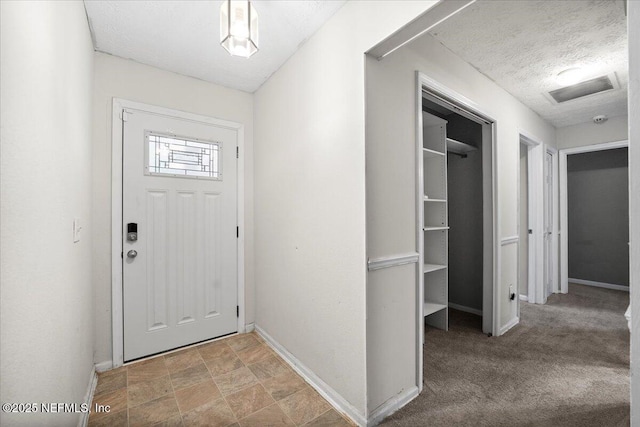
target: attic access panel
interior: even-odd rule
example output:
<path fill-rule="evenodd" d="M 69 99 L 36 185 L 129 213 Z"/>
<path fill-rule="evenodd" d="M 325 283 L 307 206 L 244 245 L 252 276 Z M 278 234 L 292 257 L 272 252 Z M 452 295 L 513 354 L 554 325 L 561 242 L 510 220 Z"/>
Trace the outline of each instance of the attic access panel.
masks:
<path fill-rule="evenodd" d="M 614 84 L 615 79 L 613 80 L 607 75 L 588 80 L 580 83 L 550 91 L 549 94 L 554 101 L 559 104 L 576 99 L 612 90 L 618 88 Z"/>

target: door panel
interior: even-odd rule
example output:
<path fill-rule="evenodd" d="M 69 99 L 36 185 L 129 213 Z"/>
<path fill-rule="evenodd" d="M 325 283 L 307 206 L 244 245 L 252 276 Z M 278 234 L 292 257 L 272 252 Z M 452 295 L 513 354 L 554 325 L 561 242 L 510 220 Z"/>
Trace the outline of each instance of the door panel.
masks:
<path fill-rule="evenodd" d="M 237 204 L 236 155 L 237 131 L 208 124 L 134 110 L 127 110 L 124 124 L 123 169 L 123 264 L 124 360 L 128 361 L 237 331 L 237 249 L 236 220 Z M 127 240 L 128 223 L 137 224 L 137 240 Z"/>

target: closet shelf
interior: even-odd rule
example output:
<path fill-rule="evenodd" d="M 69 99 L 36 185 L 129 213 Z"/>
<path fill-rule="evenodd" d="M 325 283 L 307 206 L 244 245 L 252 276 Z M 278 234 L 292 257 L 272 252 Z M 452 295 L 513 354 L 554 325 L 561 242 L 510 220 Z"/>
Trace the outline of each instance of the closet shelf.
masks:
<path fill-rule="evenodd" d="M 427 273 L 440 270 L 448 268 L 447 267 L 447 265 L 431 264 L 424 264 L 424 268 L 422 272 Z"/>
<path fill-rule="evenodd" d="M 423 155 L 428 158 L 435 157 L 444 157 L 445 155 L 445 153 L 425 148 L 423 148 Z"/>
<path fill-rule="evenodd" d="M 447 226 L 428 226 L 423 228 L 423 231 L 434 231 L 443 230 L 447 230 L 450 228 Z"/>
<path fill-rule="evenodd" d="M 466 154 L 472 151 L 478 150 L 473 146 L 466 143 L 455 140 L 450 138 L 446 138 L 447 151 L 459 154 Z"/>
<path fill-rule="evenodd" d="M 425 317 L 439 311 L 447 308 L 447 305 L 432 303 L 425 302 L 424 305 L 424 315 Z"/>
<path fill-rule="evenodd" d="M 427 202 L 433 202 L 446 203 L 447 200 L 445 199 L 439 199 L 429 198 L 429 196 L 425 195 L 424 197 L 424 201 Z"/>

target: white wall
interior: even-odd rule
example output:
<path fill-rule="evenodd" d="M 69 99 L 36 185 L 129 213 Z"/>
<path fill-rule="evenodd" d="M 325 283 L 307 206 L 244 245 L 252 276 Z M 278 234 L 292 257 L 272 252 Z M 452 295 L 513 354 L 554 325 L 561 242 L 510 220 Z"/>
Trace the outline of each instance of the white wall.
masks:
<path fill-rule="evenodd" d="M 93 280 L 95 287 L 96 325 L 95 329 L 96 341 L 95 361 L 99 363 L 111 360 L 111 179 L 111 148 L 112 98 L 116 97 L 144 103 L 237 122 L 245 124 L 245 175 L 245 275 L 247 324 L 254 323 L 253 224 L 253 96 L 247 93 L 222 87 L 211 83 L 162 70 L 132 61 L 101 53 L 95 53 L 95 64 L 93 118 L 93 200 L 94 234 L 93 255 L 94 259 Z"/>
<path fill-rule="evenodd" d="M 555 129 L 533 112 L 430 36 L 424 36 L 391 54 L 383 60 L 368 59 L 366 64 L 367 86 L 367 220 L 368 255 L 374 257 L 414 251 L 416 247 L 415 220 L 416 187 L 415 168 L 416 90 L 415 71 L 419 70 L 431 78 L 468 98 L 496 120 L 497 144 L 498 213 L 500 217 L 498 236 L 502 238 L 518 235 L 518 167 L 520 154 L 519 131 L 523 130 L 550 145 L 555 146 Z M 367 330 L 368 354 L 374 354 L 386 345 L 402 349 L 402 354 L 415 352 L 416 337 L 395 333 L 414 327 L 415 318 L 386 316 L 386 322 L 376 321 L 381 327 Z M 393 387 L 398 388 L 398 377 L 408 378 L 406 371 L 415 369 L 415 363 L 401 366 L 389 358 L 383 361 L 379 358 L 368 366 L 370 397 L 369 405 L 373 409 L 392 396 Z M 517 286 L 517 245 L 501 246 L 502 270 L 498 273 L 498 320 L 501 328 L 517 317 L 517 301 L 509 301 L 508 292 L 509 285 Z M 369 285 L 385 287 L 369 294 L 369 307 L 379 307 L 382 303 L 374 298 L 390 299 L 399 292 L 408 295 L 413 303 L 403 308 L 410 311 L 415 308 L 415 285 L 388 278 L 385 284 L 377 280 Z M 385 313 L 369 310 L 368 319 L 375 319 Z M 409 388 L 412 383 L 404 383 L 402 387 Z"/>
<path fill-rule="evenodd" d="M 3 2 L 1 6 L 1 157 L 1 297 L 0 402 L 61 402 L 82 404 L 93 367 L 93 291 L 91 280 L 91 103 L 93 48 L 82 2 Z M 2 412 L 0 418 L 1 425 L 76 425 L 80 417 L 77 413 L 41 414 L 10 414 Z M 81 220 L 82 229 L 79 243 L 73 243 L 72 226 L 74 217 Z"/>
<path fill-rule="evenodd" d="M 556 130 L 557 145 L 558 149 L 564 149 L 590 145 L 608 142 L 619 141 L 628 139 L 628 117 L 626 115 L 609 118 L 606 122 L 600 124 L 596 124 L 591 121 L 571 126 L 563 127 Z"/>
<path fill-rule="evenodd" d="M 629 89 L 629 122 L 630 200 L 630 235 L 631 247 L 630 254 L 631 276 L 630 293 L 632 313 L 631 350 L 631 427 L 640 427 L 640 269 L 640 3 L 631 1 L 627 3 L 628 11 L 629 67 L 630 72 Z"/>
<path fill-rule="evenodd" d="M 346 400 L 351 415 L 361 420 L 366 414 L 366 382 L 365 333 L 366 299 L 364 125 L 364 52 L 436 2 L 355 1 L 347 3 L 291 58 L 255 93 L 255 230 L 256 324 L 322 379 L 335 394 Z"/>

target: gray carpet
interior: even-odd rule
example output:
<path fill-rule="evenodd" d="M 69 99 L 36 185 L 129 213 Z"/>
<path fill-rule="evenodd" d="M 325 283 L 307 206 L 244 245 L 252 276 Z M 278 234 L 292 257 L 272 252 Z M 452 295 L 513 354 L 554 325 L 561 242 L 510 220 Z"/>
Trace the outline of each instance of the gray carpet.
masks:
<path fill-rule="evenodd" d="M 450 331 L 446 332 L 428 327 L 425 332 L 425 386 L 420 396 L 382 423 L 389 426 L 629 426 L 629 334 L 623 314 L 629 302 L 629 294 L 624 292 L 571 284 L 567 295 L 552 295 L 545 306 L 521 302 L 521 322 L 501 337 L 489 338 L 481 333 L 481 318 L 450 309 Z"/>

